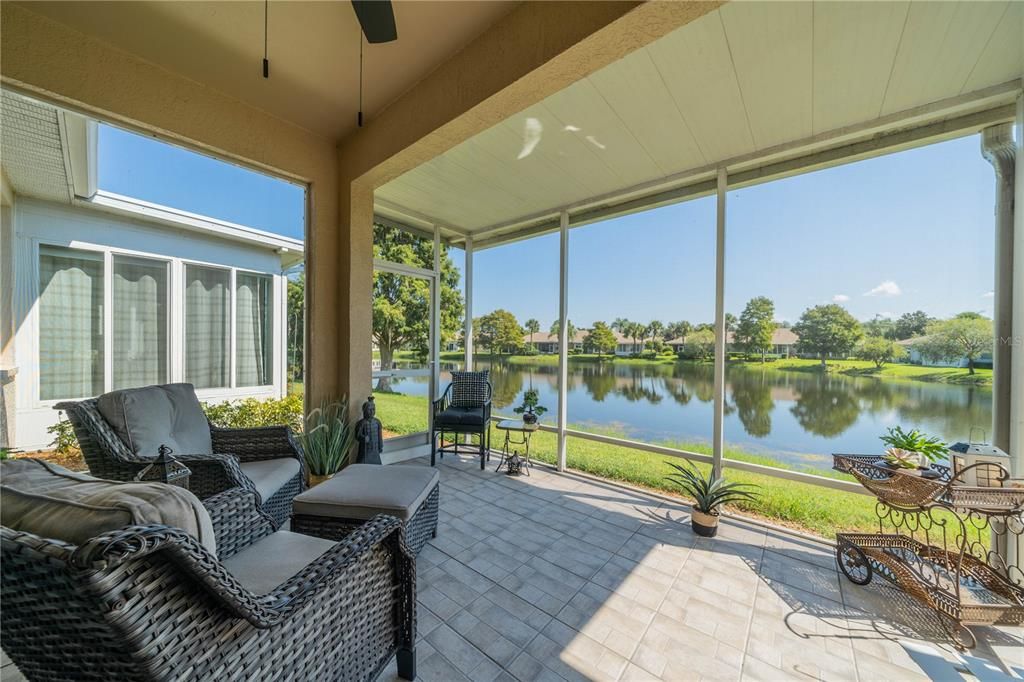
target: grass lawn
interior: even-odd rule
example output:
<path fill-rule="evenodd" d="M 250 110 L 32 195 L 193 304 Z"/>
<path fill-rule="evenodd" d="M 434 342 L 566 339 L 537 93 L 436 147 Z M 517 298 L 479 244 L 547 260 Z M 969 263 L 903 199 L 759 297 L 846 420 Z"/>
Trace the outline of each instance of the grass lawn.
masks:
<path fill-rule="evenodd" d="M 971 385 L 992 385 L 992 369 L 976 369 L 974 375 L 970 375 L 966 368 L 929 367 L 905 364 L 886 364 L 879 370 L 871 361 L 849 360 L 829 360 L 827 366 L 828 372 L 856 376 L 868 376 L 894 380 L 908 380 Z M 790 358 L 766 363 L 766 367 L 787 371 L 820 372 L 820 361 L 812 359 Z M 761 364 L 756 362 L 747 363 L 753 365 Z"/>
<path fill-rule="evenodd" d="M 726 470 L 729 479 L 761 486 L 759 499 L 737 506 L 744 514 L 760 517 L 823 537 L 833 537 L 837 531 L 848 530 L 873 531 L 877 529 L 874 498 L 742 471 Z M 570 437 L 568 444 L 567 460 L 570 468 L 591 474 L 651 489 L 663 493 L 674 494 L 672 485 L 664 479 L 672 470 L 667 463 L 675 458 Z M 387 431 L 398 434 L 414 433 L 426 429 L 425 399 L 401 394 L 375 394 L 379 417 Z M 556 435 L 538 431 L 533 438 L 530 454 L 538 460 L 554 464 L 556 460 Z M 730 448 L 726 453 L 727 458 L 783 467 L 782 463 Z M 710 447 L 700 444 L 669 443 L 665 445 L 710 455 Z M 497 433 L 492 431 L 492 442 L 497 448 L 501 441 Z M 837 472 L 827 472 L 822 475 L 841 477 Z M 706 471 L 707 465 L 697 465 Z"/>

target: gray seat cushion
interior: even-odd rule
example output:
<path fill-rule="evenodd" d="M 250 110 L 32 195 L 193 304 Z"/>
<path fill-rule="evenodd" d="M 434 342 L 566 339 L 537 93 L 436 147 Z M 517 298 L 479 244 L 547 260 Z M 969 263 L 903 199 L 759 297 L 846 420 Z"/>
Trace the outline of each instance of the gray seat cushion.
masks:
<path fill-rule="evenodd" d="M 102 395 L 97 400 L 97 407 L 100 413 L 130 450 L 139 457 L 155 457 L 164 443 L 178 454 L 211 454 L 213 450 L 209 424 L 191 384 L 180 383 L 121 390 Z"/>
<path fill-rule="evenodd" d="M 252 482 L 264 502 L 274 495 L 287 483 L 300 472 L 300 463 L 295 457 L 273 459 L 240 463 L 241 470 Z"/>
<path fill-rule="evenodd" d="M 365 464 L 354 464 L 347 467 L 330 479 L 298 495 L 293 502 L 293 514 L 358 519 L 369 519 L 380 513 L 393 515 L 406 522 L 414 514 L 439 481 L 439 474 L 436 469 L 423 466 L 402 465 L 388 466 Z"/>
<path fill-rule="evenodd" d="M 286 531 L 278 531 L 265 537 L 224 561 L 223 565 L 242 585 L 255 594 L 262 595 L 270 592 L 334 546 L 336 542 Z"/>
<path fill-rule="evenodd" d="M 134 525 L 161 524 L 181 529 L 192 535 L 212 553 L 217 552 L 211 517 L 196 496 L 186 489 L 165 484 L 107 481 L 39 460 L 29 459 L 13 459 L 0 462 L 2 501 L 0 517 L 5 527 L 79 545 L 100 534 Z"/>
<path fill-rule="evenodd" d="M 484 422 L 484 407 L 460 407 L 452 406 L 435 415 L 435 426 L 459 427 L 462 426 L 483 426 Z"/>

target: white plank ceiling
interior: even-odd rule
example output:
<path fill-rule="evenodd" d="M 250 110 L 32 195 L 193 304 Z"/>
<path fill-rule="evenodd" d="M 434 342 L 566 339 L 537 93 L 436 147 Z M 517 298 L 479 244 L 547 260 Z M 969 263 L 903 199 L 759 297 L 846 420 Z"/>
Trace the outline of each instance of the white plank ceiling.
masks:
<path fill-rule="evenodd" d="M 731 3 L 578 82 L 376 190 L 379 213 L 397 219 L 419 214 L 466 233 L 482 233 L 500 226 L 521 223 L 644 183 L 656 185 L 668 176 L 679 176 L 739 157 L 748 159 L 805 141 L 816 143 L 854 125 L 867 136 L 902 114 L 939 102 L 958 102 L 957 115 L 971 109 L 971 94 L 1011 83 L 995 98 L 977 98 L 976 109 L 1014 101 L 1013 82 L 1024 75 L 1024 2 L 741 2 Z"/>

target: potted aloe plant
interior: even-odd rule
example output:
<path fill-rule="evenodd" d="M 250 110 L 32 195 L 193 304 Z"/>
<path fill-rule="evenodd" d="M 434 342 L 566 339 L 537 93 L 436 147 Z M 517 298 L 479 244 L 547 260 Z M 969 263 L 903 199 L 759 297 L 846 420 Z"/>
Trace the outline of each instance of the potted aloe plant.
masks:
<path fill-rule="evenodd" d="M 948 446 L 941 439 L 929 436 L 916 429 L 906 432 L 899 425 L 889 429 L 880 439 L 887 447 L 883 457 L 886 465 L 893 469 L 899 469 L 914 473 L 924 470 L 928 470 L 931 463 L 940 461 L 946 457 L 948 452 Z"/>
<path fill-rule="evenodd" d="M 348 406 L 347 397 L 337 401 L 326 400 L 306 416 L 303 433 L 298 437 L 303 447 L 309 473 L 310 487 L 319 484 L 346 466 L 354 439 L 354 430 L 348 419 Z"/>
<path fill-rule="evenodd" d="M 758 496 L 749 488 L 757 488 L 752 484 L 725 481 L 723 477 L 714 478 L 710 470 L 706 475 L 688 461 L 682 465 L 671 462 L 666 463 L 677 471 L 666 478 L 675 484 L 688 496 L 694 498 L 691 517 L 691 525 L 695 533 L 704 537 L 713 537 L 717 534 L 721 506 L 728 503 L 744 500 L 754 500 Z"/>
<path fill-rule="evenodd" d="M 538 420 L 547 410 L 547 408 L 539 405 L 539 392 L 535 389 L 531 388 L 524 392 L 522 404 L 518 407 L 514 408 L 514 413 L 522 415 L 523 422 L 526 424 L 535 424 Z"/>

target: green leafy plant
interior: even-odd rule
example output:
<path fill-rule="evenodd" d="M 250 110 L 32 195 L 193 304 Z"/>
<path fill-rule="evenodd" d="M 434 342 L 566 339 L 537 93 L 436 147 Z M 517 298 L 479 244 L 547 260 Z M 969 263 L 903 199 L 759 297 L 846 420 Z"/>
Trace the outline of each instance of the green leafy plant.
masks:
<path fill-rule="evenodd" d="M 534 414 L 539 417 L 546 413 L 549 409 L 539 404 L 539 392 L 535 389 L 528 389 L 524 394 L 522 404 L 514 409 L 515 414 Z"/>
<path fill-rule="evenodd" d="M 757 494 L 749 489 L 758 487 L 751 484 L 728 482 L 723 477 L 713 478 L 711 472 L 705 474 L 688 461 L 681 465 L 673 462 L 665 462 L 677 471 L 665 478 L 678 486 L 684 493 L 695 500 L 693 507 L 698 511 L 712 515 L 718 515 L 718 508 L 725 504 L 738 501 L 750 501 L 756 499 Z"/>
<path fill-rule="evenodd" d="M 63 414 L 58 422 L 48 427 L 47 432 L 54 437 L 50 444 L 54 451 L 62 455 L 70 455 L 80 450 L 78 441 L 71 422 L 63 418 Z"/>
<path fill-rule="evenodd" d="M 888 429 L 887 434 L 880 437 L 881 441 L 890 448 L 919 453 L 931 462 L 941 461 L 947 457 L 948 445 L 936 437 L 931 437 L 916 429 L 906 432 L 899 426 Z"/>
<path fill-rule="evenodd" d="M 311 475 L 322 476 L 329 475 L 341 470 L 348 463 L 348 459 L 355 435 L 353 426 L 348 422 L 348 404 L 347 397 L 337 401 L 325 400 L 306 417 L 304 431 L 299 437 L 304 449 L 306 459 Z"/>

